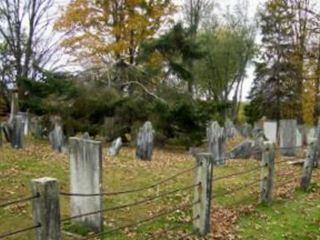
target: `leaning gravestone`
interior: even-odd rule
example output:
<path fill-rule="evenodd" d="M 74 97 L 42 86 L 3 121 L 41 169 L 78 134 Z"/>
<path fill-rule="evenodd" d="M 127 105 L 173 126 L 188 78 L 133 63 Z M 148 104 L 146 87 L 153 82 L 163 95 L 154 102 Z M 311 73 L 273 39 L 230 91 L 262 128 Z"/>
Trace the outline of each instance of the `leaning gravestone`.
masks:
<path fill-rule="evenodd" d="M 58 152 L 61 153 L 63 149 L 64 141 L 64 136 L 62 126 L 58 123 L 56 122 L 54 126 L 54 128 L 49 134 L 49 140 L 51 144 L 53 150 Z"/>
<path fill-rule="evenodd" d="M 263 130 L 265 135 L 268 140 L 274 143 L 277 143 L 277 122 L 275 121 L 266 121 L 264 122 L 263 123 Z"/>
<path fill-rule="evenodd" d="M 296 154 L 297 138 L 296 134 L 297 126 L 297 121 L 293 119 L 290 119 L 286 120 L 280 120 L 280 146 L 282 155 L 287 156 L 295 156 Z"/>
<path fill-rule="evenodd" d="M 73 219 L 73 222 L 83 225 L 96 232 L 101 232 L 103 227 L 102 205 L 103 199 L 101 194 L 102 190 L 102 147 L 101 142 L 74 137 L 69 139 L 70 169 L 70 191 L 74 193 L 84 194 L 89 196 L 80 197 L 78 196 L 71 196 L 70 202 L 71 210 L 71 217 L 85 214 L 81 217 Z M 96 211 L 96 214 L 85 215 L 86 213 L 91 213 Z"/>
<path fill-rule="evenodd" d="M 253 150 L 255 142 L 251 140 L 245 140 L 245 141 L 241 143 L 235 147 L 230 151 L 229 156 L 232 159 L 236 159 L 238 158 L 243 159 L 247 159 L 251 157 Z"/>
<path fill-rule="evenodd" d="M 140 129 L 137 138 L 136 156 L 138 159 L 145 160 L 151 160 L 152 158 L 153 149 L 154 141 L 154 136 L 155 132 L 152 126 L 151 122 L 147 121 Z"/>
<path fill-rule="evenodd" d="M 232 121 L 231 120 L 227 118 L 225 124 L 225 133 L 227 138 L 231 138 L 235 137 L 239 134 L 237 129 L 235 127 Z"/>
<path fill-rule="evenodd" d="M 122 140 L 120 136 L 119 138 L 115 139 L 112 143 L 108 150 L 109 156 L 116 156 L 119 152 L 122 146 Z"/>
<path fill-rule="evenodd" d="M 20 149 L 23 148 L 24 142 L 24 120 L 22 116 L 18 115 L 17 115 L 13 117 L 12 124 L 12 131 L 11 142 L 11 146 L 16 149 Z"/>
<path fill-rule="evenodd" d="M 225 133 L 224 128 L 219 126 L 218 122 L 215 121 L 210 123 L 207 129 L 207 133 L 208 143 L 209 152 L 212 154 L 215 166 L 216 165 L 224 165 L 225 163 Z"/>
<path fill-rule="evenodd" d="M 12 124 L 6 122 L 2 124 L 2 128 L 6 141 L 11 143 L 12 139 Z"/>

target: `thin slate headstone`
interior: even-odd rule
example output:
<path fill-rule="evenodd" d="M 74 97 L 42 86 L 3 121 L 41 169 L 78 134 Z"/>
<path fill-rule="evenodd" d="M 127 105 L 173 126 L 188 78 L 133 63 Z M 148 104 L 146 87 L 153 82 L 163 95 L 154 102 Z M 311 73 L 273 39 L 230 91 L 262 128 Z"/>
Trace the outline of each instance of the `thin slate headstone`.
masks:
<path fill-rule="evenodd" d="M 17 115 L 13 117 L 12 124 L 12 133 L 11 146 L 16 149 L 19 149 L 23 148 L 24 142 L 24 122 L 23 117 Z"/>
<path fill-rule="evenodd" d="M 89 196 L 83 197 L 71 196 L 70 202 L 71 210 L 71 217 L 91 212 L 101 211 L 102 207 L 102 203 L 103 197 L 99 195 L 102 191 L 102 145 L 100 141 L 86 140 L 87 139 L 73 137 L 69 139 L 70 167 L 70 191 L 74 193 L 85 194 L 99 194 L 96 196 Z M 72 220 L 77 224 L 83 225 L 96 232 L 101 232 L 103 227 L 103 219 L 102 212 L 97 213 Z"/>
<path fill-rule="evenodd" d="M 212 154 L 215 166 L 216 165 L 224 165 L 225 163 L 225 133 L 224 128 L 219 126 L 218 122 L 215 121 L 210 123 L 207 129 L 208 147 L 209 152 Z"/>
<path fill-rule="evenodd" d="M 285 156 L 295 156 L 297 151 L 295 150 L 297 150 L 296 145 L 297 147 L 297 135 L 296 137 L 297 129 L 297 121 L 293 119 L 290 119 L 286 120 L 280 120 L 280 142 L 281 154 Z"/>
<path fill-rule="evenodd" d="M 58 152 L 61 153 L 63 149 L 64 145 L 64 136 L 62 127 L 59 123 L 55 123 L 54 129 L 49 133 L 49 140 L 51 144 L 53 150 Z"/>
<path fill-rule="evenodd" d="M 123 138 L 119 137 L 118 138 L 114 140 L 108 150 L 109 157 L 110 156 L 116 156 L 119 152 L 122 146 L 122 139 Z"/>
<path fill-rule="evenodd" d="M 275 121 L 265 121 L 263 124 L 263 130 L 265 135 L 268 140 L 274 143 L 278 142 L 277 141 L 277 122 Z"/>
<path fill-rule="evenodd" d="M 140 129 L 137 137 L 136 156 L 138 159 L 145 160 L 150 160 L 152 159 L 154 140 L 154 136 L 155 132 L 152 126 L 151 122 L 147 121 Z"/>
<path fill-rule="evenodd" d="M 23 120 L 24 124 L 24 134 L 26 137 L 29 133 L 30 124 L 29 120 L 29 116 L 28 112 L 18 112 L 17 115 L 21 116 Z"/>

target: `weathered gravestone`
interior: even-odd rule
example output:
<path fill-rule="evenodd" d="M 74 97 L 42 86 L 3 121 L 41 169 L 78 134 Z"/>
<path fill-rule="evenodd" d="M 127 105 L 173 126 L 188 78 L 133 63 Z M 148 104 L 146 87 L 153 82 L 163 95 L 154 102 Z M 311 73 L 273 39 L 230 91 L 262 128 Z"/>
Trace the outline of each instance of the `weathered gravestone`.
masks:
<path fill-rule="evenodd" d="M 264 134 L 268 140 L 274 143 L 277 143 L 277 122 L 275 121 L 266 121 L 264 122 L 263 123 L 263 128 Z"/>
<path fill-rule="evenodd" d="M 18 91 L 17 89 L 13 89 L 11 92 L 11 102 L 10 113 L 10 117 L 8 122 L 11 123 L 12 123 L 12 122 L 14 118 L 17 114 L 18 110 Z"/>
<path fill-rule="evenodd" d="M 285 156 L 295 156 L 296 154 L 297 138 L 296 134 L 297 126 L 297 121 L 293 119 L 290 119 L 286 120 L 280 120 L 280 142 L 281 154 Z"/>
<path fill-rule="evenodd" d="M 151 160 L 152 158 L 153 149 L 154 141 L 154 136 L 155 132 L 152 126 L 151 122 L 147 121 L 140 129 L 137 137 L 136 156 L 138 159 L 145 160 Z"/>
<path fill-rule="evenodd" d="M 16 149 L 20 149 L 23 148 L 24 142 L 24 120 L 22 116 L 17 115 L 15 116 L 14 116 L 12 121 L 11 140 L 11 146 Z"/>
<path fill-rule="evenodd" d="M 51 144 L 53 150 L 57 151 L 57 152 L 61 153 L 64 145 L 64 137 L 63 130 L 61 125 L 57 120 L 54 124 L 54 128 L 49 134 L 49 140 Z"/>
<path fill-rule="evenodd" d="M 103 219 L 101 210 L 102 208 L 102 196 L 98 194 L 102 193 L 102 147 L 101 142 L 74 137 L 69 139 L 70 169 L 70 192 L 87 195 L 95 195 L 93 196 L 87 196 L 81 197 L 75 196 L 71 196 L 70 202 L 71 208 L 71 217 L 87 213 L 99 211 L 95 214 L 87 215 L 73 220 L 76 223 L 83 225 L 96 232 L 101 232 L 103 227 Z"/>
<path fill-rule="evenodd" d="M 239 158 L 242 159 L 246 159 L 250 158 L 253 152 L 255 142 L 251 140 L 245 140 L 245 141 L 239 144 L 230 151 L 229 156 L 230 158 L 235 159 Z"/>
<path fill-rule="evenodd" d="M 296 146 L 299 147 L 303 146 L 303 136 L 298 128 L 296 130 Z"/>
<path fill-rule="evenodd" d="M 212 154 L 215 166 L 216 165 L 221 165 L 225 164 L 225 133 L 224 128 L 219 126 L 218 122 L 214 121 L 216 122 L 211 122 L 207 128 L 208 148 L 209 152 Z"/>
<path fill-rule="evenodd" d="M 82 138 L 87 140 L 91 140 L 90 134 L 87 132 L 85 132 L 82 137 Z"/>
<path fill-rule="evenodd" d="M 313 127 L 309 129 L 307 133 L 307 144 L 310 144 L 316 136 L 316 128 Z"/>
<path fill-rule="evenodd" d="M 29 133 L 30 124 L 29 119 L 29 114 L 26 112 L 18 112 L 17 115 L 21 116 L 23 120 L 24 126 L 24 134 L 26 137 Z"/>
<path fill-rule="evenodd" d="M 238 131 L 231 120 L 227 118 L 225 124 L 225 134 L 227 138 L 233 138 L 237 136 L 239 134 Z"/>
<path fill-rule="evenodd" d="M 122 139 L 123 138 L 119 137 L 118 138 L 114 140 L 108 150 L 109 157 L 110 156 L 116 156 L 119 152 L 122 146 Z"/>
<path fill-rule="evenodd" d="M 10 124 L 6 122 L 2 124 L 2 128 L 6 141 L 11 143 L 12 135 L 12 124 Z"/>

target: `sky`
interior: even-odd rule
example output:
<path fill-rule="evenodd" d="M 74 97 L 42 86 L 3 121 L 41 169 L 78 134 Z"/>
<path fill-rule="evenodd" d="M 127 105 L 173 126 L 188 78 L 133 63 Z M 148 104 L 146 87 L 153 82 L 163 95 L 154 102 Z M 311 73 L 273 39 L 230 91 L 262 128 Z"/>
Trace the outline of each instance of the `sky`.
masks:
<path fill-rule="evenodd" d="M 249 17 L 253 20 L 256 14 L 258 6 L 267 0 L 213 0 L 211 1 L 215 1 L 217 7 L 216 7 L 215 11 L 217 15 L 225 13 L 227 9 L 232 10 L 238 2 L 242 2 L 247 1 L 248 5 L 248 13 Z M 254 67 L 255 66 L 251 65 L 247 67 L 247 76 L 244 82 L 243 89 L 242 97 L 242 101 L 246 101 L 248 95 L 250 91 L 251 87 L 254 77 Z M 62 7 L 66 6 L 69 2 L 69 0 L 55 0 L 57 5 Z M 182 4 L 184 0 L 175 0 L 176 4 Z M 255 41 L 259 42 L 259 34 L 257 36 L 257 40 Z"/>

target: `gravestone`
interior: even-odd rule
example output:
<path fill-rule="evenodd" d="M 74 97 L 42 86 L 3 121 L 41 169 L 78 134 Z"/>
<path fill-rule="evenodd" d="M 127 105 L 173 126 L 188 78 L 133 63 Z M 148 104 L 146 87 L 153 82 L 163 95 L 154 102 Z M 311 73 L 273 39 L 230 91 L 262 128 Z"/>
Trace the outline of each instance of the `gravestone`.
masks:
<path fill-rule="evenodd" d="M 16 149 L 20 149 L 23 148 L 24 142 L 24 120 L 22 116 L 18 115 L 17 115 L 13 117 L 12 124 L 12 129 L 11 142 L 11 146 Z"/>
<path fill-rule="evenodd" d="M 316 136 L 316 129 L 313 127 L 309 129 L 307 133 L 307 142 L 308 144 L 311 143 Z"/>
<path fill-rule="evenodd" d="M 299 129 L 297 127 L 296 132 L 296 146 L 299 147 L 303 146 L 303 137 Z"/>
<path fill-rule="evenodd" d="M 263 129 L 265 137 L 270 141 L 274 143 L 277 143 L 277 122 L 275 121 L 265 121 L 263 124 Z"/>
<path fill-rule="evenodd" d="M 24 126 L 24 134 L 26 137 L 29 133 L 30 124 L 29 119 L 29 114 L 26 112 L 18 112 L 17 115 L 21 116 L 23 120 Z"/>
<path fill-rule="evenodd" d="M 6 141 L 11 143 L 12 139 L 12 124 L 6 122 L 2 124 L 2 128 Z"/>
<path fill-rule="evenodd" d="M 233 123 L 230 119 L 227 118 L 225 124 L 225 134 L 227 138 L 233 138 L 237 136 L 239 134 L 237 129 L 235 127 Z"/>
<path fill-rule="evenodd" d="M 285 156 L 294 156 L 296 155 L 297 137 L 296 135 L 297 131 L 297 121 L 293 119 L 289 119 L 285 120 L 280 120 L 280 142 L 281 154 Z"/>
<path fill-rule="evenodd" d="M 49 134 L 49 140 L 51 144 L 53 150 L 58 152 L 61 153 L 63 149 L 64 143 L 64 136 L 62 126 L 59 124 L 61 123 L 56 122 L 54 126 L 54 128 Z"/>
<path fill-rule="evenodd" d="M 14 118 L 17 114 L 18 110 L 18 98 L 19 98 L 18 94 L 18 90 L 16 89 L 12 89 L 11 94 L 11 102 L 10 106 L 11 104 L 10 111 L 10 117 L 8 122 L 11 123 L 12 123 L 12 122 Z"/>
<path fill-rule="evenodd" d="M 232 159 L 236 159 L 238 158 L 243 159 L 247 159 L 251 157 L 253 150 L 255 142 L 251 140 L 245 140 L 245 141 L 239 144 L 230 151 L 229 156 Z"/>
<path fill-rule="evenodd" d="M 108 150 L 109 156 L 116 156 L 119 152 L 122 146 L 122 139 L 123 138 L 119 137 L 118 138 L 114 140 Z"/>
<path fill-rule="evenodd" d="M 102 209 L 102 203 L 103 197 L 99 195 L 102 191 L 102 142 L 73 137 L 69 139 L 70 167 L 70 190 L 72 193 L 85 194 L 99 194 L 96 196 L 84 196 L 86 197 L 71 196 L 70 202 L 71 210 L 71 217 L 87 213 L 99 211 Z M 102 212 L 97 213 L 72 220 L 77 224 L 83 225 L 96 232 L 101 232 L 103 227 L 103 219 Z"/>
<path fill-rule="evenodd" d="M 215 122 L 211 122 L 207 128 L 208 149 L 211 154 L 212 154 L 215 166 L 216 165 L 221 165 L 225 164 L 225 138 L 226 140 L 224 128 L 219 126 L 218 122 L 214 121 Z"/>
<path fill-rule="evenodd" d="M 91 140 L 90 134 L 87 132 L 85 132 L 82 137 L 82 138 L 87 140 Z"/>
<path fill-rule="evenodd" d="M 152 158 L 153 149 L 154 141 L 154 136 L 155 132 L 152 126 L 151 122 L 147 121 L 140 129 L 137 137 L 136 156 L 138 159 L 145 160 L 151 160 Z"/>

